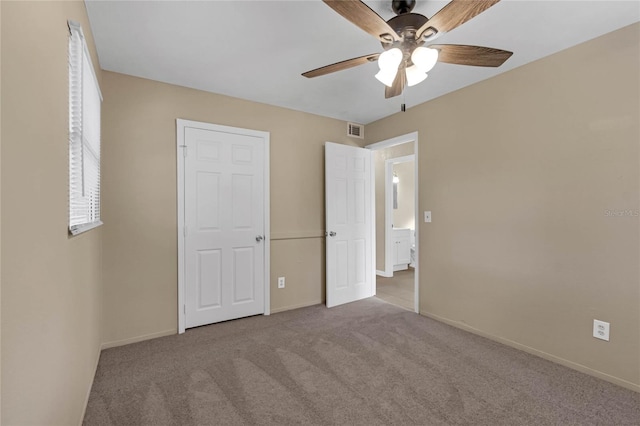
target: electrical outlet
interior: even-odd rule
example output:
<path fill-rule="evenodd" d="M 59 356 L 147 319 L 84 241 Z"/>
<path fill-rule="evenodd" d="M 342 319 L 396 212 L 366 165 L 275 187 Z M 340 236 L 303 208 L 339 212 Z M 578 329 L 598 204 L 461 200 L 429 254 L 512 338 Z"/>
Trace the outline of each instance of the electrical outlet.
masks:
<path fill-rule="evenodd" d="M 285 288 L 285 277 L 278 277 L 278 288 L 280 289 Z"/>
<path fill-rule="evenodd" d="M 594 319 L 593 326 L 593 337 L 597 338 L 602 340 L 609 341 L 610 323 Z"/>
<path fill-rule="evenodd" d="M 424 222 L 427 223 L 431 223 L 431 211 L 424 211 Z"/>

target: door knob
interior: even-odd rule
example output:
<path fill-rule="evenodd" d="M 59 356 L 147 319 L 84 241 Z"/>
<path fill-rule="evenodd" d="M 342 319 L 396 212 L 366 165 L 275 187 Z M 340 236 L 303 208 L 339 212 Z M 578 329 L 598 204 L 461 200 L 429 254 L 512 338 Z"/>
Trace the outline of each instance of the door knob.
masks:
<path fill-rule="evenodd" d="M 334 237 L 332 236 L 336 236 L 336 232 L 332 231 L 330 233 L 329 231 L 329 236 Z"/>
<path fill-rule="evenodd" d="M 264 237 L 262 235 L 258 235 L 257 237 L 256 235 L 256 242 L 258 242 L 262 241 Z"/>

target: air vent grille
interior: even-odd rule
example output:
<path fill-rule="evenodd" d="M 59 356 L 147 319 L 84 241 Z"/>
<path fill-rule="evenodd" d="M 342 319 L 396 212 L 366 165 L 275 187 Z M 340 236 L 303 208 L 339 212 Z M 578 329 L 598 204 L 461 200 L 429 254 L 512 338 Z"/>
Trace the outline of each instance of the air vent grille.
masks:
<path fill-rule="evenodd" d="M 363 125 L 349 122 L 348 125 L 348 136 L 354 137 L 362 139 L 364 138 L 364 127 Z"/>

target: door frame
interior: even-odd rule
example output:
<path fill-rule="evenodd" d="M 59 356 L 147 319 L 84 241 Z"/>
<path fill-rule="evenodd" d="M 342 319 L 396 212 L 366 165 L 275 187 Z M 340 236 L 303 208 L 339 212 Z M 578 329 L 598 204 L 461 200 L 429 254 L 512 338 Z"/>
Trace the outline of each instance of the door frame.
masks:
<path fill-rule="evenodd" d="M 419 239 L 420 218 L 419 211 L 420 207 L 419 198 L 419 163 L 418 158 L 419 146 L 418 131 L 414 132 L 370 144 L 363 147 L 374 151 L 406 143 L 413 142 L 414 146 L 413 155 L 415 156 L 414 167 L 415 212 L 415 246 L 416 266 L 414 272 L 414 311 L 420 314 L 419 283 L 420 262 L 419 251 Z M 386 247 L 388 240 L 386 222 L 389 216 L 386 213 L 386 187 L 385 190 L 385 272 L 388 267 L 386 259 L 387 256 Z M 375 173 L 375 161 L 372 161 L 372 172 Z M 375 212 L 375 202 L 372 207 Z M 387 180 L 385 177 L 385 185 Z"/>
<path fill-rule="evenodd" d="M 270 163 L 270 132 L 225 126 L 216 124 L 180 119 L 176 119 L 176 150 L 177 172 L 177 229 L 178 251 L 178 292 L 177 296 L 178 302 L 177 306 L 178 314 L 178 334 L 185 333 L 185 295 L 186 279 L 185 256 L 185 157 L 185 147 L 184 134 L 187 127 L 237 134 L 262 138 L 264 142 L 264 177 L 263 181 L 264 189 L 264 283 L 264 315 L 270 315 L 270 191 L 269 181 L 270 173 L 269 167 Z"/>
<path fill-rule="evenodd" d="M 415 161 L 415 154 L 399 157 L 385 160 L 385 267 L 384 276 L 389 277 L 393 277 L 394 272 L 393 267 L 394 265 L 390 263 L 393 249 L 392 243 L 393 225 L 393 210 L 392 206 L 393 202 L 393 185 L 392 181 L 393 173 L 393 166 L 396 164 L 412 161 L 414 162 L 414 179 L 415 177 L 416 168 Z M 418 223 L 418 217 L 414 216 L 414 223 Z M 415 228 L 413 232 L 417 232 Z M 416 228 L 417 224 L 413 226 Z M 416 202 L 414 198 L 414 203 Z"/>

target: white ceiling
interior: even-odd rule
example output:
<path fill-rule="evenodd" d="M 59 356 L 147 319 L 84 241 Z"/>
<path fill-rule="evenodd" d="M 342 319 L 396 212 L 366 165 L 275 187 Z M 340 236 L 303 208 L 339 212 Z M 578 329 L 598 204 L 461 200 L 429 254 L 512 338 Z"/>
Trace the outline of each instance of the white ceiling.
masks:
<path fill-rule="evenodd" d="M 384 99 L 384 86 L 375 79 L 378 64 L 372 63 L 313 79 L 301 77 L 302 72 L 354 57 L 383 51 L 377 40 L 346 20 L 320 1 L 264 1 L 86 1 L 87 9 L 98 52 L 101 67 L 107 70 L 365 124 L 398 112 L 403 101 L 408 108 L 636 22 L 640 21 L 640 2 L 635 0 L 619 1 L 603 1 L 503 0 L 477 17 L 439 38 L 437 43 L 467 44 L 491 47 L 513 51 L 514 55 L 501 67 L 496 69 L 438 63 L 423 83 L 405 90 L 405 95 L 388 100 Z M 445 5 L 446 1 L 418 1 L 414 12 L 430 17 Z M 365 1 L 386 20 L 394 16 L 389 1 Z"/>

